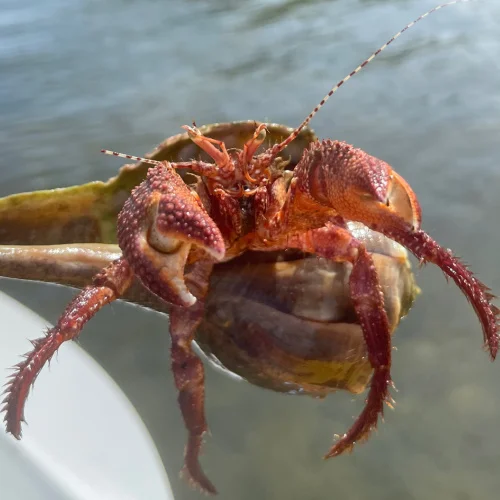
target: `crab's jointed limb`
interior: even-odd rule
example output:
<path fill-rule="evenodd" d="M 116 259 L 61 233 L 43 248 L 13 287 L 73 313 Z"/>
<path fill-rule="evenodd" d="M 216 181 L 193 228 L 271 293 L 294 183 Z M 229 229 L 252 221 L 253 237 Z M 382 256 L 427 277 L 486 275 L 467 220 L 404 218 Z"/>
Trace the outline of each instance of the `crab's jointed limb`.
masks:
<path fill-rule="evenodd" d="M 172 305 L 170 312 L 170 327 L 172 368 L 176 386 L 179 392 L 179 403 L 188 434 L 183 473 L 191 483 L 208 493 L 216 493 L 215 488 L 204 473 L 198 461 L 203 436 L 207 429 L 204 411 L 204 374 L 202 362 L 194 352 L 191 345 L 197 328 L 204 316 L 204 298 L 207 292 L 209 278 L 215 261 L 221 260 L 225 253 L 225 242 L 217 226 L 209 216 L 199 199 L 186 185 L 167 161 L 149 170 L 146 180 L 134 189 L 118 217 L 118 238 L 123 254 L 142 283 L 155 294 Z M 204 251 L 204 257 L 186 266 L 188 256 L 193 246 Z"/>
<path fill-rule="evenodd" d="M 85 324 L 102 307 L 126 292 L 135 276 L 153 293 L 172 305 L 170 333 L 172 338 L 172 363 L 176 384 L 179 391 L 179 402 L 189 435 L 184 471 L 191 481 L 206 492 L 215 493 L 215 488 L 205 476 L 198 463 L 198 456 L 206 426 L 204 414 L 204 381 L 202 364 L 190 347 L 195 331 L 203 316 L 205 296 L 213 263 L 224 256 L 225 244 L 219 229 L 208 215 L 197 196 L 193 194 L 168 162 L 158 164 L 148 172 L 147 179 L 133 191 L 118 217 L 118 237 L 123 255 L 95 277 L 92 285 L 85 288 L 69 305 L 56 326 L 49 331 L 46 336 L 33 341 L 34 348 L 16 368 L 6 388 L 5 404 L 7 431 L 19 438 L 21 434 L 21 423 L 24 419 L 24 405 L 30 387 L 44 365 L 53 355 L 64 341 L 76 338 Z M 192 247 L 198 247 L 204 257 L 189 265 L 188 274 L 184 276 L 187 257 Z"/>
<path fill-rule="evenodd" d="M 497 357 L 500 339 L 499 328 L 500 309 L 491 302 L 497 297 L 491 293 L 489 288 L 479 280 L 475 276 L 450 250 L 442 247 L 426 233 L 422 230 L 412 231 L 408 228 L 399 229 L 388 229 L 385 234 L 403 245 L 409 250 L 423 263 L 431 262 L 436 265 L 444 272 L 446 276 L 452 278 L 471 304 L 482 326 L 485 348 L 489 351 L 492 361 Z"/>
<path fill-rule="evenodd" d="M 188 433 L 188 439 L 185 451 L 184 467 L 181 473 L 187 478 L 190 483 L 208 493 L 215 494 L 216 490 L 214 486 L 204 473 L 198 461 L 204 435 L 207 429 L 204 407 L 205 392 L 204 381 L 204 370 L 202 362 L 193 350 L 192 343 L 197 329 L 204 316 L 205 308 L 204 298 L 207 292 L 209 277 L 213 267 L 213 261 L 197 261 L 186 275 L 186 283 L 197 299 L 196 303 L 188 309 L 173 305 L 170 314 L 171 360 L 176 387 L 179 393 L 178 401 Z"/>
<path fill-rule="evenodd" d="M 362 412 L 347 433 L 337 441 L 325 457 L 332 457 L 352 449 L 355 443 L 367 438 L 371 430 L 376 427 L 378 419 L 382 414 L 384 402 L 391 403 L 392 399 L 389 394 L 391 358 L 391 340 L 389 323 L 384 306 L 384 300 L 373 260 L 362 243 L 358 242 L 346 229 L 328 223 L 326 227 L 288 237 L 287 247 L 295 248 L 333 260 L 351 262 L 353 266 L 349 281 L 351 297 L 363 332 L 369 359 L 374 371 L 366 404 Z"/>
<path fill-rule="evenodd" d="M 68 306 L 55 327 L 51 328 L 45 336 L 32 341 L 33 350 L 25 355 L 25 359 L 16 365 L 15 370 L 6 386 L 4 402 L 6 429 L 17 438 L 21 438 L 21 423 L 24 419 L 24 407 L 27 395 L 38 374 L 45 364 L 65 341 L 75 339 L 80 333 L 85 323 L 89 320 L 105 305 L 119 298 L 129 287 L 133 278 L 133 272 L 125 259 L 119 258 L 94 277 L 92 285 L 87 287 L 78 294 Z"/>

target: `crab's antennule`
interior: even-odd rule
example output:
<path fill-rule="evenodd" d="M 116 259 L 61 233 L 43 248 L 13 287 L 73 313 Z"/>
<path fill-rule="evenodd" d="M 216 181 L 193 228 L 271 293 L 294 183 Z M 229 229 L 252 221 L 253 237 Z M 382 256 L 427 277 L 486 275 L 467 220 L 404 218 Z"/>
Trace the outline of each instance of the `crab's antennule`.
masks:
<path fill-rule="evenodd" d="M 102 149 L 101 153 L 117 157 L 143 162 L 154 165 L 157 165 L 161 163 L 160 161 L 140 157 L 126 154 L 120 153 L 114 151 Z"/>
<path fill-rule="evenodd" d="M 326 102 L 340 87 L 368 64 L 378 55 L 384 50 L 395 40 L 406 31 L 418 22 L 431 14 L 445 7 L 460 3 L 470 2 L 474 0 L 453 0 L 439 5 L 426 12 L 410 23 L 397 33 L 387 42 L 365 60 L 355 69 L 343 79 L 338 82 L 325 96 L 300 125 L 292 132 L 290 136 L 280 143 L 272 147 L 271 154 L 274 157 L 284 150 L 299 134 L 304 127 L 308 125 L 317 112 L 321 109 Z"/>

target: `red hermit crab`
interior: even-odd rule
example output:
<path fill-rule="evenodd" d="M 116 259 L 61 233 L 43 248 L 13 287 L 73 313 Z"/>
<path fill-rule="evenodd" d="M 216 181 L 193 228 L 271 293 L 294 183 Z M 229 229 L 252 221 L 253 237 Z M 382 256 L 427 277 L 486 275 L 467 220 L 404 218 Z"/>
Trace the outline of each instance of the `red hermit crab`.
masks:
<path fill-rule="evenodd" d="M 405 27 L 334 87 L 301 124 L 286 139 L 263 150 L 267 124 L 257 124 L 252 138 L 240 149 L 227 149 L 223 142 L 204 136 L 196 126 L 184 126 L 191 140 L 213 159 L 213 163 L 204 161 L 162 162 L 106 151 L 111 154 L 152 164 L 145 181 L 134 189 L 118 216 L 118 240 L 122 255 L 96 275 L 93 280 L 68 306 L 55 327 L 44 336 L 33 341 L 33 349 L 18 366 L 7 386 L 5 404 L 7 431 L 20 438 L 27 394 L 38 373 L 63 342 L 75 338 L 89 319 L 104 305 L 123 296 L 136 278 L 157 297 L 170 304 L 170 324 L 172 368 L 179 395 L 179 403 L 188 432 L 184 471 L 190 480 L 206 492 L 215 493 L 215 489 L 200 467 L 198 458 L 205 430 L 203 365 L 192 348 L 192 340 L 203 319 L 211 274 L 217 263 L 234 259 L 250 251 L 272 252 L 292 249 L 350 265 L 349 292 L 361 328 L 373 373 L 365 407 L 350 429 L 333 445 L 326 457 L 332 457 L 351 450 L 355 443 L 368 437 L 383 411 L 384 402 L 390 404 L 391 330 L 374 261 L 364 243 L 354 235 L 349 224 L 354 221 L 403 245 L 423 263 L 433 262 L 458 285 L 474 308 L 482 326 L 484 339 L 493 359 L 498 351 L 498 308 L 491 303 L 493 296 L 449 250 L 443 248 L 421 229 L 421 210 L 415 195 L 408 184 L 386 163 L 344 142 L 325 140 L 312 142 L 292 172 L 286 169 L 288 161 L 280 156 L 333 93 L 413 24 L 442 7 L 467 0 L 457 0 L 433 9 Z M 179 169 L 187 169 L 197 176 L 195 184 L 187 185 L 178 173 Z"/>

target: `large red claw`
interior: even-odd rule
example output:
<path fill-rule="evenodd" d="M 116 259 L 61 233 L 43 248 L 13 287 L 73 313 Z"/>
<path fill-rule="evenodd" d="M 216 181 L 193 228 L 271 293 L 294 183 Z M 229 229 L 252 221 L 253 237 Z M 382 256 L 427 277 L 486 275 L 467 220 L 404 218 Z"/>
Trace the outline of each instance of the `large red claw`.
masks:
<path fill-rule="evenodd" d="M 172 304 L 186 307 L 193 305 L 196 300 L 184 283 L 184 267 L 192 245 L 196 245 L 204 250 L 216 260 L 221 260 L 225 253 L 225 243 L 219 229 L 197 199 L 169 163 L 165 162 L 149 170 L 146 180 L 133 190 L 118 217 L 118 241 L 125 257 L 145 286 L 162 299 Z"/>
<path fill-rule="evenodd" d="M 419 229 L 421 220 L 421 211 L 416 196 L 406 181 L 394 171 L 389 164 L 345 142 L 326 140 L 313 143 L 303 156 L 293 173 L 297 179 L 297 191 L 310 197 L 321 204 L 332 208 L 345 220 L 359 221 L 366 225 L 384 224 L 390 216 L 395 215 L 413 228 Z"/>

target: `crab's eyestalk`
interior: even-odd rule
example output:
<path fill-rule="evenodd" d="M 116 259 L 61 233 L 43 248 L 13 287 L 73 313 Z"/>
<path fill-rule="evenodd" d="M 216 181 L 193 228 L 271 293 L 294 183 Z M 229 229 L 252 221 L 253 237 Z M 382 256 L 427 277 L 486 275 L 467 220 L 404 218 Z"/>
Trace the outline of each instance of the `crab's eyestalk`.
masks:
<path fill-rule="evenodd" d="M 193 305 L 196 300 L 184 283 L 184 267 L 192 245 L 200 247 L 216 260 L 221 260 L 225 252 L 224 240 L 218 228 L 193 194 L 167 161 L 148 171 L 147 179 L 133 190 L 118 217 L 118 241 L 124 255 L 144 285 L 155 294 L 169 303 L 186 307 Z"/>

